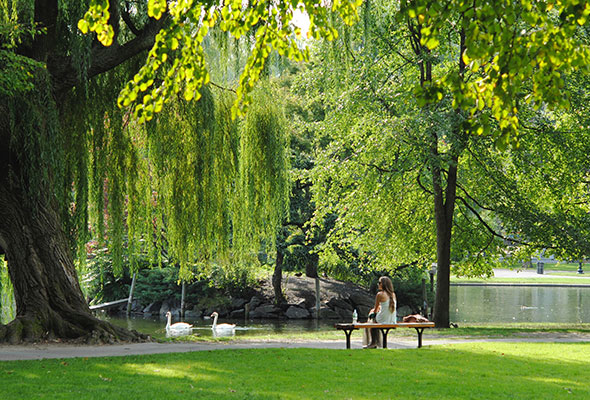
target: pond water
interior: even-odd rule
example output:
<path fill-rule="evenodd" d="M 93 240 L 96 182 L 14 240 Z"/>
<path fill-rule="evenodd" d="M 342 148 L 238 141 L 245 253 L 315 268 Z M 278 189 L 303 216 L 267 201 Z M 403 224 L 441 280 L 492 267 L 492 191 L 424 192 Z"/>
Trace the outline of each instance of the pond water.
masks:
<path fill-rule="evenodd" d="M 539 322 L 572 323 L 590 323 L 590 287 L 577 287 L 491 286 L 451 286 L 450 297 L 450 321 L 455 322 Z"/>
<path fill-rule="evenodd" d="M 263 319 L 252 320 L 220 318 L 218 323 L 231 323 L 236 324 L 236 328 L 232 336 L 236 337 L 259 336 L 272 333 L 289 332 L 289 333 L 333 330 L 333 324 L 339 321 L 329 320 L 323 320 L 319 321 L 311 319 L 305 320 L 261 320 Z M 128 329 L 133 329 L 143 333 L 148 334 L 155 338 L 164 338 L 166 321 L 165 317 L 150 317 L 132 316 L 129 318 L 120 315 L 110 316 L 102 312 L 97 314 L 98 317 Z M 196 319 L 186 318 L 182 321 L 192 324 L 195 328 L 192 333 L 202 337 L 212 337 L 213 333 L 211 327 L 213 319 Z M 180 321 L 177 314 L 173 319 L 172 323 Z"/>
<path fill-rule="evenodd" d="M 590 287 L 536 287 L 456 286 L 451 286 L 450 318 L 452 322 L 484 323 L 521 323 L 525 322 L 590 323 Z M 255 320 L 247 321 L 222 318 L 219 323 L 233 323 L 237 325 L 234 335 L 238 337 L 257 336 L 275 332 L 307 332 L 333 330 L 334 320 Z M 164 317 L 132 317 L 128 319 L 123 316 L 109 316 L 99 312 L 99 316 L 125 328 L 137 330 L 157 338 L 164 338 L 166 321 Z M 195 327 L 194 333 L 207 338 L 213 336 L 211 328 L 212 320 L 197 319 L 185 319 Z M 175 316 L 173 323 L 178 321 L 179 317 Z"/>

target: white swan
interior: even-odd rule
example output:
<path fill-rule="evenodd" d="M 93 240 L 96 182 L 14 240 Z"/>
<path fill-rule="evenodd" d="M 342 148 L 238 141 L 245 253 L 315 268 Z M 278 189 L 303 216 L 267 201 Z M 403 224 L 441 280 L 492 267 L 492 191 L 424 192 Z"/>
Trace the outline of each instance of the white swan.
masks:
<path fill-rule="evenodd" d="M 183 336 L 190 335 L 192 332 L 193 325 L 186 323 L 182 322 L 171 324 L 172 314 L 168 311 L 166 314 L 167 319 L 166 330 L 166 336 L 169 337 Z"/>
<path fill-rule="evenodd" d="M 218 317 L 218 313 L 214 311 L 211 315 L 214 319 L 212 327 L 213 332 L 219 334 L 232 334 L 235 329 L 236 325 L 234 324 L 226 324 L 228 323 L 217 324 Z"/>

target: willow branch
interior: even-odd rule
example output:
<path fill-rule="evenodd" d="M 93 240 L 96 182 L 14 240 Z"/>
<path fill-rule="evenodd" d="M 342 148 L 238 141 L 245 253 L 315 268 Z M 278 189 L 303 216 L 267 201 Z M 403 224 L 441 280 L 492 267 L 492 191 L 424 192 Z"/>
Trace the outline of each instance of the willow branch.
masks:
<path fill-rule="evenodd" d="M 236 90 L 232 89 L 233 88 L 228 88 L 215 83 L 212 81 L 210 81 L 209 84 L 217 88 L 222 90 L 227 91 L 234 93 L 236 93 Z"/>

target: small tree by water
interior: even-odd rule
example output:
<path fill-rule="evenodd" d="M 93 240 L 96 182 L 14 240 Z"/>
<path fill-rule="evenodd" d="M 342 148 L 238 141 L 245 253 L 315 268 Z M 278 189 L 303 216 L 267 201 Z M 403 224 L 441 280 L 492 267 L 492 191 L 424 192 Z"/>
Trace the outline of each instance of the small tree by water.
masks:
<path fill-rule="evenodd" d="M 15 315 L 15 303 L 12 283 L 9 278 L 6 263 L 4 259 L 4 256 L 0 256 L 0 323 L 6 323 L 14 319 Z"/>

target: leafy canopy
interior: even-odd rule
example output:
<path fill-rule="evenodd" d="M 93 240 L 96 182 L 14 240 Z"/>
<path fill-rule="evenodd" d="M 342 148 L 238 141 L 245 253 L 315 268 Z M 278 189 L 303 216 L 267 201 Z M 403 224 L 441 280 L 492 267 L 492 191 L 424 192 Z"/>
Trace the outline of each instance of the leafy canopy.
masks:
<path fill-rule="evenodd" d="M 201 89 L 211 80 L 205 64 L 203 42 L 211 28 L 216 27 L 237 39 L 249 33 L 254 32 L 250 54 L 240 78 L 236 92 L 237 96 L 232 112 L 234 117 L 242 113 L 252 100 L 249 95 L 264 69 L 266 60 L 273 50 L 296 61 L 308 60 L 307 49 L 300 47 L 301 29 L 294 24 L 295 12 L 308 15 L 310 23 L 307 36 L 317 39 L 324 38 L 330 40 L 337 36 L 337 32 L 330 22 L 330 11 L 323 2 L 315 0 L 265 1 L 254 0 L 249 2 L 234 0 L 217 3 L 210 1 L 199 2 L 188 0 L 169 2 L 162 0 L 148 0 L 148 15 L 156 19 L 167 18 L 168 24 L 157 36 L 146 63 L 121 92 L 118 101 L 119 107 L 127 107 L 135 103 L 134 115 L 143 121 L 151 120 L 154 114 L 162 110 L 165 102 L 173 95 L 182 93 L 186 100 L 201 98 Z M 111 44 L 114 36 L 113 28 L 107 23 L 110 17 L 108 0 L 92 0 L 89 10 L 78 23 L 78 27 L 83 33 L 96 32 L 99 41 L 107 46 Z M 357 9 L 363 0 L 342 1 L 334 0 L 331 4 L 331 11 L 341 16 L 346 23 L 351 24 L 357 19 Z M 156 82 L 155 75 L 159 69 L 163 78 Z"/>
<path fill-rule="evenodd" d="M 446 90 L 453 94 L 453 107 L 470 112 L 465 128 L 476 134 L 489 134 L 496 123 L 500 128 L 496 136 L 496 144 L 501 150 L 511 143 L 517 146 L 519 122 L 517 113 L 522 103 L 527 103 L 538 109 L 542 107 L 563 108 L 569 105 L 569 98 L 563 95 L 566 74 L 575 70 L 588 71 L 590 63 L 590 49 L 580 34 L 579 27 L 586 29 L 590 10 L 590 2 L 577 0 L 539 1 L 528 0 L 512 1 L 480 0 L 476 1 L 452 0 L 442 2 L 427 0 L 403 0 L 400 4 L 399 21 L 411 20 L 418 25 L 421 44 L 431 50 L 436 48 L 443 42 L 449 23 L 453 24 L 452 30 L 465 32 L 465 50 L 461 56 L 469 74 L 478 77 L 466 83 L 459 72 L 441 77 L 427 87 L 417 89 L 418 100 L 423 104 L 441 101 Z M 460 20 L 452 17 L 457 14 L 461 15 Z M 460 21 L 455 26 L 453 20 Z"/>

